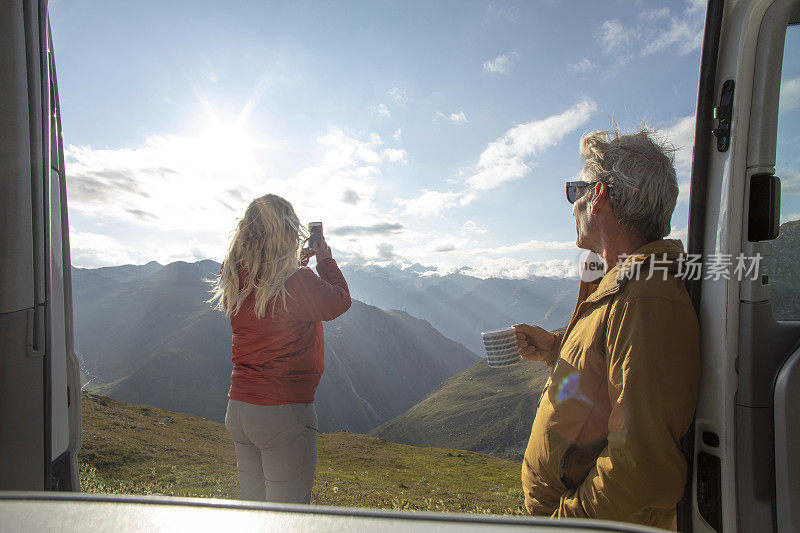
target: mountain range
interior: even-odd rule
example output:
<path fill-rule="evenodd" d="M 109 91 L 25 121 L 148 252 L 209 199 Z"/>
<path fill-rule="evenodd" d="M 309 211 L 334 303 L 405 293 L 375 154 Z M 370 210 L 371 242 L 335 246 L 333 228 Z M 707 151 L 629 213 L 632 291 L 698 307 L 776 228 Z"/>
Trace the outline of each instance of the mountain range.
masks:
<path fill-rule="evenodd" d="M 370 433 L 397 442 L 421 446 L 444 446 L 516 458 L 524 451 L 539 395 L 550 373 L 544 365 L 524 362 L 509 369 L 492 369 L 464 346 L 482 354 L 479 331 L 524 321 L 552 329 L 566 324 L 574 304 L 575 280 L 536 278 L 523 280 L 479 279 L 460 271 L 446 276 L 431 275 L 430 268 L 414 264 L 409 267 L 347 266 L 343 269 L 353 297 L 394 311 L 386 311 L 356 300 L 348 313 L 325 326 L 326 370 L 316 396 L 322 431 L 341 429 Z M 196 263 L 129 265 L 96 269 L 73 269 L 76 341 L 84 373 L 96 389 L 122 400 L 148 404 L 222 420 L 230 370 L 230 328 L 226 319 L 206 305 L 208 279 L 218 273 L 219 265 L 209 260 Z M 782 224 L 779 237 L 773 242 L 773 255 L 764 259 L 764 273 L 769 274 L 775 318 L 786 320 L 800 316 L 797 266 L 794 259 L 800 250 L 800 220 Z"/>
<path fill-rule="evenodd" d="M 480 279 L 459 272 L 445 276 L 430 276 L 427 268 L 414 264 L 406 268 L 369 266 L 343 268 L 354 298 L 361 297 L 390 311 L 355 300 L 349 312 L 325 325 L 326 369 L 317 392 L 317 407 L 322 431 L 339 429 L 366 432 L 406 411 L 447 379 L 475 363 L 479 357 L 461 344 L 467 343 L 475 351 L 481 351 L 480 331 L 518 322 L 564 325 L 572 306 L 573 280 L 538 278 L 526 280 Z M 143 403 L 218 420 L 223 419 L 230 373 L 230 327 L 226 318 L 207 305 L 209 282 L 219 271 L 219 263 L 207 260 L 194 263 L 176 262 L 165 266 L 155 262 L 94 269 L 73 268 L 76 346 L 90 388 L 124 401 Z M 451 340 L 437 330 L 445 330 L 459 343 Z"/>
<path fill-rule="evenodd" d="M 73 270 L 74 323 L 77 353 L 90 388 L 126 402 L 147 404 L 175 411 L 190 413 L 219 421 L 224 418 L 231 370 L 231 331 L 229 321 L 207 303 L 209 285 L 207 281 L 219 272 L 220 265 L 212 261 L 202 261 L 195 263 L 178 262 L 163 266 L 152 262 L 145 265 Z M 479 357 L 462 345 L 443 336 L 426 321 L 417 319 L 401 311 L 385 311 L 355 300 L 350 310 L 335 320 L 325 324 L 326 369 L 317 391 L 316 404 L 322 432 L 341 429 L 363 433 L 410 408 L 441 382 L 476 362 Z"/>
<path fill-rule="evenodd" d="M 422 265 L 415 264 L 403 269 L 393 266 L 345 266 L 343 271 L 354 297 L 383 309 L 399 309 L 429 322 L 444 335 L 463 344 L 475 353 L 484 354 L 480 332 L 520 323 L 536 324 L 548 330 L 565 326 L 573 312 L 578 290 L 577 279 L 537 277 L 521 279 L 478 278 L 468 275 L 468 269 L 443 276 L 432 275 L 430 269 Z"/>

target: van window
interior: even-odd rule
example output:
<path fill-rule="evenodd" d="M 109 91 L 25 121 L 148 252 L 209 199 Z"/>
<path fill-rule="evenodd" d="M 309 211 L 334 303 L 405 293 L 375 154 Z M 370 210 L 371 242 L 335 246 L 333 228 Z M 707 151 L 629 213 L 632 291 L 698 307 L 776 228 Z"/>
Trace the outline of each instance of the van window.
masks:
<path fill-rule="evenodd" d="M 775 318 L 779 320 L 800 320 L 800 270 L 797 265 L 800 249 L 800 53 L 800 26 L 793 25 L 787 28 L 781 82 L 777 137 L 776 174 L 781 179 L 781 224 L 779 237 L 773 242 L 773 255 L 765 261 L 764 270 L 768 276 L 772 291 L 771 299 Z"/>

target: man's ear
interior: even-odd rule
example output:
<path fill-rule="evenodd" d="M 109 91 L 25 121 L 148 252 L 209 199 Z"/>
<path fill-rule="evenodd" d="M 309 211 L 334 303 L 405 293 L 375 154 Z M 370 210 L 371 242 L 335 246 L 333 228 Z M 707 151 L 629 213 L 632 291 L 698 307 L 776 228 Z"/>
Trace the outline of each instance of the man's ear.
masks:
<path fill-rule="evenodd" d="M 608 200 L 608 189 L 606 184 L 602 181 L 597 181 L 594 186 L 594 195 L 591 203 L 592 205 L 592 213 L 597 214 L 599 207 L 605 204 Z"/>

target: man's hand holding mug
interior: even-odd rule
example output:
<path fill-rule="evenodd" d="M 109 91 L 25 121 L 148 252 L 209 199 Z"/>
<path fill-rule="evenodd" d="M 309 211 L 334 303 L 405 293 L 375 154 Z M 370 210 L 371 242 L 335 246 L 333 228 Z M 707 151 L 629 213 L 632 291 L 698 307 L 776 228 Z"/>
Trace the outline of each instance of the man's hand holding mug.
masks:
<path fill-rule="evenodd" d="M 547 355 L 552 348 L 555 339 L 555 335 L 540 327 L 524 324 L 513 325 L 516 330 L 519 353 L 522 358 L 531 361 L 545 361 Z"/>

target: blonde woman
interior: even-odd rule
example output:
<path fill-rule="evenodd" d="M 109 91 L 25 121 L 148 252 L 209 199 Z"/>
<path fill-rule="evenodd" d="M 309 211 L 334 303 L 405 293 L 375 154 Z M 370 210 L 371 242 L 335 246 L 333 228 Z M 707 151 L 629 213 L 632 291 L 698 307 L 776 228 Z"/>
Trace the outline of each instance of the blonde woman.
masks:
<path fill-rule="evenodd" d="M 323 321 L 331 320 L 347 311 L 351 304 L 348 286 L 324 240 L 301 257 L 303 229 L 291 204 L 281 197 L 271 194 L 253 200 L 240 221 L 214 288 L 212 300 L 231 319 L 233 368 L 225 424 L 234 441 L 242 499 L 291 503 L 309 503 L 316 467 L 318 425 L 314 404 L 315 391 L 324 370 Z M 311 254 L 316 255 L 318 276 L 306 265 Z"/>

